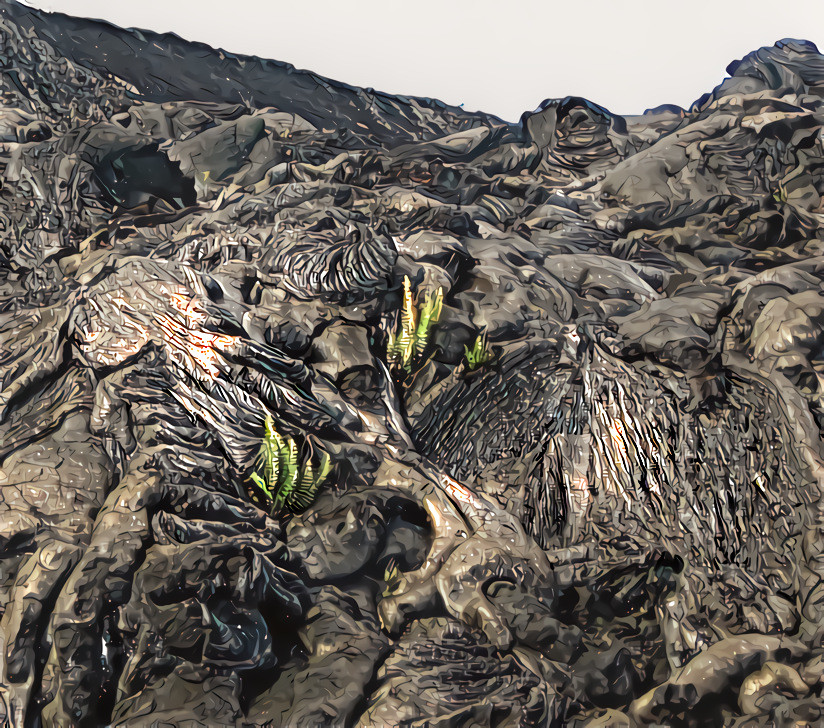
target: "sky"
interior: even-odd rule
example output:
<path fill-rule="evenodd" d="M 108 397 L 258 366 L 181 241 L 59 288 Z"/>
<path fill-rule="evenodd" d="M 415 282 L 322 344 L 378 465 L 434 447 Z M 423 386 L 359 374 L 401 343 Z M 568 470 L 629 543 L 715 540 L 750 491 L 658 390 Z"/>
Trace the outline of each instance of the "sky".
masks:
<path fill-rule="evenodd" d="M 121 26 L 173 33 L 233 52 L 272 58 L 350 84 L 398 94 L 433 97 L 472 110 L 482 110 L 515 122 L 523 111 L 534 110 L 543 99 L 571 95 L 583 96 L 619 114 L 635 114 L 668 102 L 685 107 L 722 81 L 729 63 L 760 47 L 787 37 L 809 39 L 824 51 L 824 1 L 818 0 L 563 0 L 230 0 L 26 0 L 26 5 L 83 17 L 100 18 Z"/>

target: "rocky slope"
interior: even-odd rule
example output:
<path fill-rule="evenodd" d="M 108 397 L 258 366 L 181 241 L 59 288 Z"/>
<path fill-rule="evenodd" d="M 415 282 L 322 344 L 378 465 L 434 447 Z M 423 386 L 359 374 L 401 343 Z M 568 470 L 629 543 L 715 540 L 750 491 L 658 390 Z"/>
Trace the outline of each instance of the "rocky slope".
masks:
<path fill-rule="evenodd" d="M 0 25 L 0 725 L 23 726 L 801 726 L 824 722 L 823 311 L 824 59 L 811 44 L 786 40 L 729 66 L 729 78 L 687 110 L 665 107 L 625 119 L 578 97 L 549 101 L 515 125 L 427 100 L 399 98 L 349 87 L 273 62 L 232 56 L 170 36 L 135 33 L 1 1 Z M 332 469 L 307 507 L 274 508 L 255 480 L 267 416 L 303 468 L 328 456 Z M 401 356 L 390 339 L 441 290 L 442 308 L 426 339 Z"/>

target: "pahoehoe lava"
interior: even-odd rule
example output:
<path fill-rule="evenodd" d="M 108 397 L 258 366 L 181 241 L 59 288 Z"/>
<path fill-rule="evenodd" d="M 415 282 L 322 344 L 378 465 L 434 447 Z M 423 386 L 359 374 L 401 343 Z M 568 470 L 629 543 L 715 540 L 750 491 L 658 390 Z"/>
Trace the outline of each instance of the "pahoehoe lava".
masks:
<path fill-rule="evenodd" d="M 272 61 L 237 56 L 176 38 L 42 12 L 0 0 L 0 726 L 241 726 L 475 726 L 808 726 L 824 724 L 824 295 L 824 59 L 808 41 L 784 40 L 730 64 L 726 80 L 687 109 L 665 106 L 623 118 L 581 97 L 549 100 L 514 123 L 432 101 L 359 89 Z M 297 508 L 270 508 L 268 487 L 291 488 Z M 274 459 L 265 481 L 256 470 L 267 436 Z"/>

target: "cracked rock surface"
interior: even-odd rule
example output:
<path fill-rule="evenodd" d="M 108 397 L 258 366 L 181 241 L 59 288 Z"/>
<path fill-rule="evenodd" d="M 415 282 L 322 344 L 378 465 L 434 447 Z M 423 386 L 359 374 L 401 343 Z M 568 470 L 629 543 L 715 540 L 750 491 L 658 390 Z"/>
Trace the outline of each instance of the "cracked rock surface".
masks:
<path fill-rule="evenodd" d="M 0 726 L 273 726 L 489 726 L 802 726 L 824 721 L 824 295 L 824 59 L 810 43 L 785 40 L 732 64 L 723 83 L 686 110 L 668 106 L 623 118 L 579 97 L 549 100 L 514 124 L 424 99 L 399 98 L 336 83 L 273 61 L 239 57 L 185 41 L 37 11 L 0 0 Z M 303 452 L 329 455 L 332 471 L 307 508 L 273 512 L 252 479 L 267 417 Z M 440 288 L 443 308 L 409 369 L 398 368 L 386 348 L 403 317 L 405 284 L 419 303 Z M 467 356 L 480 336 L 488 357 L 473 366 Z"/>

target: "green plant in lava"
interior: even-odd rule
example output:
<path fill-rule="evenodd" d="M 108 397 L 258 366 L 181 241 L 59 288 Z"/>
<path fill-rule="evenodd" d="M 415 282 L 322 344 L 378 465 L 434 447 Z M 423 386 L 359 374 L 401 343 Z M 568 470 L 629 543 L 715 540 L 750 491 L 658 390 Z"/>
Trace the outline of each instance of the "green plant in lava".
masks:
<path fill-rule="evenodd" d="M 256 463 L 256 470 L 251 474 L 251 479 L 263 493 L 270 504 L 270 509 L 273 514 L 286 510 L 296 512 L 303 510 L 313 502 L 319 490 L 331 471 L 331 461 L 328 453 L 324 453 L 316 472 L 310 457 L 301 457 L 297 443 L 291 438 L 281 436 L 275 427 L 272 417 L 267 415 L 264 424 L 264 432 Z"/>
<path fill-rule="evenodd" d="M 396 332 L 390 332 L 387 344 L 387 361 L 391 368 L 404 372 L 408 375 L 412 374 L 416 363 L 422 358 L 429 343 L 431 331 L 438 320 L 442 311 L 443 289 L 439 287 L 435 293 L 426 293 L 421 303 L 417 305 L 413 298 L 410 279 L 405 275 L 404 280 L 402 305 L 399 324 Z"/>
<path fill-rule="evenodd" d="M 486 332 L 485 331 L 477 336 L 471 348 L 464 346 L 468 371 L 473 371 L 484 365 L 490 361 L 492 357 L 492 353 L 487 340 Z"/>
<path fill-rule="evenodd" d="M 779 182 L 774 190 L 773 189 L 772 195 L 773 199 L 779 204 L 786 204 L 788 200 L 787 192 L 785 186 Z"/>
<path fill-rule="evenodd" d="M 401 577 L 401 573 L 395 559 L 391 558 L 387 564 L 384 571 L 384 581 L 386 586 L 382 595 L 385 597 L 390 595 L 399 582 Z"/>

